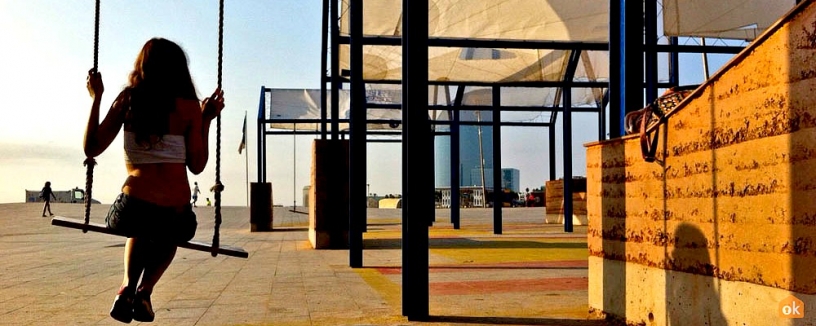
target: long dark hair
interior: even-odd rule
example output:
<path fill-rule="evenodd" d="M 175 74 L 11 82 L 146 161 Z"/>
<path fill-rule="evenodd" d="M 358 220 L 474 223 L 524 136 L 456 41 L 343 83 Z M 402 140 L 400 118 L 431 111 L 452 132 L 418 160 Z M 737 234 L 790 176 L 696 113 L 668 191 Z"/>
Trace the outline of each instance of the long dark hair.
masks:
<path fill-rule="evenodd" d="M 183 99 L 198 100 L 197 93 L 188 66 L 187 56 L 180 46 L 169 40 L 162 38 L 153 38 L 145 43 L 134 64 L 134 70 L 129 74 L 130 107 L 127 122 L 136 136 L 137 143 L 149 145 L 156 142 L 151 136 L 157 136 L 159 140 L 169 132 L 169 114 L 175 110 L 175 101 L 179 98 Z"/>

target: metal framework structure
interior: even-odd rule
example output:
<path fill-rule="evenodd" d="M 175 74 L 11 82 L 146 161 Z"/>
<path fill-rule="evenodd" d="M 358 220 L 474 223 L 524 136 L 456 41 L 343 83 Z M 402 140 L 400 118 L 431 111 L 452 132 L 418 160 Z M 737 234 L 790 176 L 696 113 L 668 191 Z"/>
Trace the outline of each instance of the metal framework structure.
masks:
<path fill-rule="evenodd" d="M 742 50 L 742 46 L 679 45 L 675 38 L 667 45 L 657 44 L 657 25 L 658 7 L 656 1 L 610 1 L 609 43 L 527 41 L 441 38 L 428 38 L 428 3 L 424 1 L 414 2 L 409 6 L 403 1 L 402 37 L 364 37 L 362 26 L 362 0 L 350 0 L 350 36 L 340 37 L 338 21 L 339 0 L 323 0 L 323 31 L 323 60 L 321 70 L 321 118 L 316 120 L 284 120 L 267 117 L 264 110 L 265 96 L 270 91 L 262 86 L 257 120 L 258 150 L 258 182 L 266 182 L 266 137 L 272 135 L 319 134 L 322 139 L 341 139 L 348 137 L 350 144 L 349 217 L 349 266 L 362 268 L 363 234 L 366 227 L 366 142 L 401 142 L 403 166 L 402 180 L 403 188 L 402 224 L 403 248 L 402 273 L 403 313 L 410 320 L 426 320 L 429 314 L 428 251 L 428 226 L 433 223 L 434 205 L 433 162 L 433 139 L 436 134 L 431 127 L 435 122 L 428 119 L 428 110 L 449 110 L 452 114 L 450 129 L 451 153 L 459 153 L 459 126 L 479 124 L 493 127 L 493 185 L 501 185 L 501 126 L 543 127 L 548 129 L 550 180 L 556 179 L 556 119 L 561 115 L 563 128 L 562 139 L 564 180 L 572 179 L 572 112 L 593 112 L 599 115 L 598 139 L 615 138 L 624 135 L 623 120 L 625 114 L 638 109 L 657 98 L 659 89 L 679 86 L 678 69 L 679 53 L 708 53 L 735 54 Z M 570 51 L 569 64 L 560 81 L 548 82 L 519 82 L 501 83 L 428 81 L 428 47 L 557 49 Z M 364 45 L 402 46 L 403 55 L 402 106 L 366 104 L 365 85 L 395 82 L 382 80 L 365 80 L 362 73 Z M 561 89 L 562 107 L 501 107 L 501 89 L 506 87 L 556 87 Z M 573 76 L 583 51 L 609 51 L 611 65 L 609 82 L 574 81 Z M 573 108 L 571 98 L 573 88 L 605 88 L 603 101 L 593 108 Z M 465 86 L 483 86 L 492 88 L 493 107 L 462 105 Z M 501 122 L 501 112 L 531 110 L 551 112 L 548 122 Z M 425 101 L 414 99 L 428 99 L 428 85 L 458 86 L 450 105 L 430 105 Z M 400 121 L 388 120 L 366 121 L 366 108 L 398 108 L 405 107 Z M 324 127 L 317 131 L 267 130 L 268 123 L 319 123 Z M 459 112 L 465 110 L 491 111 L 492 121 L 479 123 L 460 121 Z M 349 86 L 351 103 L 350 118 L 339 118 L 339 89 Z M 669 53 L 669 82 L 658 82 L 658 57 L 659 53 Z M 339 71 L 339 45 L 350 45 L 351 71 Z M 402 123 L 402 132 L 367 130 L 367 123 Z M 571 182 L 564 182 L 564 216 L 572 216 Z M 451 196 L 451 221 L 458 230 L 460 216 L 458 196 Z M 502 234 L 502 206 L 494 205 L 494 234 Z M 458 173 L 452 173 L 451 192 L 459 193 Z M 572 218 L 565 218 L 564 232 L 573 232 Z M 451 166 L 455 172 L 459 164 L 459 155 L 451 155 Z M 399 135 L 400 139 L 380 139 L 381 135 Z M 348 131 L 340 131 L 339 123 L 349 123 Z M 332 104 L 327 105 L 329 93 Z"/>

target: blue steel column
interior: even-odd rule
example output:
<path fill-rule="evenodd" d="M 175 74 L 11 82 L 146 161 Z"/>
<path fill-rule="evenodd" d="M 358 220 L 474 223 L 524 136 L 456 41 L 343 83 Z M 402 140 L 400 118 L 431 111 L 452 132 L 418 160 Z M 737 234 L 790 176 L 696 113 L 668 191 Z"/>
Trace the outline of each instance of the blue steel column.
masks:
<path fill-rule="evenodd" d="M 257 119 L 257 150 L 257 164 L 258 174 L 257 178 L 259 183 L 266 183 L 265 144 L 265 99 L 266 89 L 263 85 L 261 89 Z"/>
<path fill-rule="evenodd" d="M 464 85 L 459 85 L 454 100 L 454 109 L 452 115 L 450 130 L 450 154 L 451 158 L 450 162 L 451 180 L 451 221 L 454 229 L 460 229 L 461 203 L 461 180 L 460 167 L 461 163 L 460 156 L 460 112 L 459 107 L 462 103 L 465 87 Z"/>
<path fill-rule="evenodd" d="M 572 132 L 571 109 L 571 87 L 564 87 L 562 93 L 564 110 L 563 119 L 563 166 L 564 172 L 563 181 L 563 196 L 564 232 L 573 232 L 573 221 L 572 217 L 573 213 L 572 186 Z"/>
<path fill-rule="evenodd" d="M 617 0 L 617 6 L 612 6 L 610 25 L 610 61 L 616 69 L 610 69 L 610 112 L 614 106 L 620 113 L 614 117 L 611 113 L 609 117 L 617 119 L 613 125 L 618 129 L 618 133 L 613 136 L 618 137 L 623 135 L 623 128 L 624 118 L 627 113 L 641 109 L 644 103 L 644 45 L 643 40 L 644 36 L 643 1 L 625 0 Z"/>
<path fill-rule="evenodd" d="M 563 200 L 564 228 L 565 232 L 573 232 L 573 221 L 572 217 L 574 211 L 573 207 L 572 184 L 573 175 L 572 166 L 572 123 L 571 118 L 572 90 L 572 86 L 563 86 L 563 99 L 564 115 L 563 119 L 564 147 L 564 175 Z M 564 82 L 572 82 L 580 59 L 581 50 L 572 50 L 570 57 L 564 76 Z"/>
<path fill-rule="evenodd" d="M 547 127 L 548 131 L 548 149 L 549 153 L 548 157 L 549 161 L 549 180 L 556 180 L 556 133 L 554 121 L 555 119 L 551 119 L 551 126 Z M 555 115 L 558 113 L 554 112 L 551 114 Z"/>
<path fill-rule="evenodd" d="M 610 64 L 608 93 L 610 98 L 609 105 L 609 138 L 617 138 L 624 135 L 624 124 L 623 95 L 623 69 L 617 65 L 622 64 L 624 39 L 622 34 L 623 14 L 624 0 L 610 0 L 609 45 L 609 60 Z"/>
<path fill-rule="evenodd" d="M 320 74 L 321 96 L 321 103 L 320 110 L 321 114 L 320 125 L 320 139 L 327 140 L 327 89 L 326 85 L 327 81 L 328 51 L 328 32 L 329 4 L 330 0 L 322 0 L 322 7 L 321 50 L 321 70 Z"/>
<path fill-rule="evenodd" d="M 501 88 L 495 85 L 492 89 L 492 130 L 493 162 L 493 216 L 494 234 L 502 234 L 502 218 L 503 198 L 504 194 L 502 185 L 501 156 Z"/>
<path fill-rule="evenodd" d="M 366 160 L 367 152 L 367 112 L 363 75 L 363 46 L 362 42 L 363 30 L 363 0 L 351 0 L 350 5 L 350 68 L 351 72 L 350 99 L 351 112 L 350 110 L 349 181 L 349 261 L 350 267 L 363 267 L 363 231 L 367 214 L 366 203 L 367 164 Z"/>
<path fill-rule="evenodd" d="M 331 42 L 332 46 L 331 57 L 331 71 L 330 75 L 331 81 L 331 110 L 330 115 L 331 119 L 330 123 L 331 127 L 331 140 L 339 140 L 339 89 L 342 88 L 339 76 L 339 54 L 340 50 L 339 37 L 339 12 L 338 0 L 331 0 Z"/>
<path fill-rule="evenodd" d="M 434 189 L 433 180 L 427 176 L 427 171 L 432 171 L 433 161 L 433 137 L 428 116 L 428 1 L 413 1 L 410 6 L 407 0 L 403 0 L 403 25 L 402 48 L 403 56 L 402 79 L 403 91 L 402 95 L 403 125 L 403 176 L 404 185 L 402 219 L 403 235 L 402 248 L 403 252 L 402 261 L 402 294 L 403 314 L 411 321 L 427 320 L 429 316 L 429 240 L 428 217 L 434 215 Z"/>
<path fill-rule="evenodd" d="M 675 51 L 669 54 L 669 83 L 673 86 L 679 86 L 679 53 Z M 669 39 L 671 45 L 675 46 L 679 44 L 677 37 L 670 37 Z"/>
<path fill-rule="evenodd" d="M 616 138 L 624 135 L 624 118 L 626 113 L 643 108 L 644 91 L 643 87 L 644 79 L 644 20 L 643 1 L 625 0 L 611 0 L 610 5 L 610 32 L 609 51 L 611 67 L 610 72 L 609 93 L 610 99 L 609 104 L 610 138 Z"/>
<path fill-rule="evenodd" d="M 609 100 L 610 112 L 610 138 L 616 138 L 623 135 L 623 126 L 625 114 L 629 111 L 637 110 L 642 108 L 644 95 L 643 88 L 643 36 L 644 20 L 643 1 L 625 0 L 612 0 L 610 4 L 610 37 L 609 46 L 610 64 Z M 601 273 L 603 280 L 603 284 L 625 284 L 629 274 L 627 267 L 610 264 L 603 264 Z M 604 304 L 616 305 L 619 311 L 627 311 L 627 302 L 631 300 L 626 294 L 626 286 L 619 291 L 605 295 L 602 299 Z M 617 211 L 626 211 L 625 201 L 619 201 L 627 196 L 625 191 L 616 198 L 601 198 L 600 206 L 603 211 L 613 209 Z M 608 153 L 602 155 L 621 157 L 625 155 L 625 149 L 610 148 Z M 604 241 L 602 250 L 606 252 L 619 250 Z M 605 216 L 601 216 L 601 228 L 609 227 L 611 221 Z M 615 227 L 627 228 L 626 218 L 616 222 Z M 628 251 L 624 248 L 622 255 L 626 257 Z"/>
<path fill-rule="evenodd" d="M 657 5 L 657 1 L 644 1 L 644 21 L 645 43 L 644 49 L 646 49 L 644 54 L 645 84 L 645 95 L 646 103 L 652 103 L 658 96 L 658 91 L 657 87 L 658 79 L 658 53 L 655 46 L 657 45 L 657 18 L 658 12 Z"/>

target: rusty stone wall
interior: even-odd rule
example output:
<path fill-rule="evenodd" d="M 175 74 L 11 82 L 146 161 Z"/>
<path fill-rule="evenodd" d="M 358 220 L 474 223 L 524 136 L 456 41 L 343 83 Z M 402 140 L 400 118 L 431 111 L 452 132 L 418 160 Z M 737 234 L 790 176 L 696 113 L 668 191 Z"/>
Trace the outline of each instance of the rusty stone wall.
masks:
<path fill-rule="evenodd" d="M 563 178 L 558 180 L 549 180 L 545 182 L 545 200 L 546 214 L 564 215 L 564 182 Z M 586 215 L 586 179 L 574 179 L 572 185 L 573 215 Z"/>
<path fill-rule="evenodd" d="M 724 280 L 747 282 L 804 294 L 816 294 L 816 141 L 816 5 L 812 2 L 799 8 L 730 62 L 693 94 L 653 134 L 659 135 L 658 162 L 648 164 L 641 157 L 639 140 L 634 136 L 587 145 L 587 205 L 589 224 L 589 250 L 591 256 L 662 269 L 710 276 Z"/>

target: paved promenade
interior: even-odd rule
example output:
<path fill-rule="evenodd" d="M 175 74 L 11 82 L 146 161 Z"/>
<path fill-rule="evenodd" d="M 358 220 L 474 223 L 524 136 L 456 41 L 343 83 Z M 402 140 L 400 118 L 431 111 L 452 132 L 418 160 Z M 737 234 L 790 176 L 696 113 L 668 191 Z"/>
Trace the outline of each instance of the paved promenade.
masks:
<path fill-rule="evenodd" d="M 365 235 L 364 268 L 348 268 L 348 250 L 313 250 L 307 238 L 308 215 L 276 206 L 273 232 L 249 232 L 249 209 L 244 207 L 224 207 L 220 243 L 242 247 L 250 253 L 249 259 L 221 256 L 213 258 L 206 252 L 181 249 L 152 296 L 156 317 L 155 325 L 569 325 L 603 325 L 599 320 L 588 320 L 586 227 L 576 226 L 574 233 L 564 233 L 562 225 L 544 225 L 544 208 L 508 208 L 504 210 L 503 235 L 493 235 L 492 209 L 464 209 L 460 230 L 453 230 L 446 210 L 437 210 L 437 221 L 430 231 L 430 321 L 411 322 L 401 315 L 401 289 L 400 210 L 369 209 L 368 231 Z M 41 204 L 0 204 L 0 325 L 122 325 L 108 316 L 108 311 L 122 278 L 123 238 L 52 226 L 49 218 L 40 217 Z M 211 241 L 214 212 L 212 207 L 198 207 L 198 240 Z M 54 214 L 82 219 L 83 205 L 51 204 Z M 91 221 L 103 223 L 108 204 L 94 206 Z"/>

